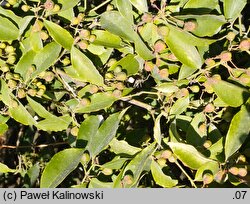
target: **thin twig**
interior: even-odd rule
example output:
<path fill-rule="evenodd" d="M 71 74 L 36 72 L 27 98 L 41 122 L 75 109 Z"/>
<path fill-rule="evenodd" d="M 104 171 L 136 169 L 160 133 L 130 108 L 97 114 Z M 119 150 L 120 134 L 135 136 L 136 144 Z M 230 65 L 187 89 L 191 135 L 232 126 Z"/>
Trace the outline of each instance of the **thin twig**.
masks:
<path fill-rule="evenodd" d="M 9 149 L 14 149 L 29 148 L 42 148 L 50 146 L 56 146 L 61 145 L 68 144 L 68 142 L 59 142 L 55 143 L 47 144 L 33 145 L 17 146 L 6 145 L 2 145 L 1 144 L 0 149 L 4 148 Z"/>
<path fill-rule="evenodd" d="M 97 10 L 103 6 L 111 1 L 112 0 L 106 0 L 106 1 L 97 6 L 89 11 L 89 13 L 90 13 Z"/>

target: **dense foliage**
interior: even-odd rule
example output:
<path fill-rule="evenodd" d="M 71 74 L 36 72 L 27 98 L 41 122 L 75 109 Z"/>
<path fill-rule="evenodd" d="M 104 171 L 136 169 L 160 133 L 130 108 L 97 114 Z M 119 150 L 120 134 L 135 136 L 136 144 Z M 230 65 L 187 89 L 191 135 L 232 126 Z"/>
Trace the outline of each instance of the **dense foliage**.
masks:
<path fill-rule="evenodd" d="M 250 20 L 248 0 L 149 0 L 43 0 L 1 0 L 0 5 L 0 73 L 1 77 L 0 100 L 0 187 L 76 187 L 103 188 L 141 187 L 249 187 L 250 183 L 249 167 L 250 157 L 250 97 L 250 51 L 249 26 Z"/>

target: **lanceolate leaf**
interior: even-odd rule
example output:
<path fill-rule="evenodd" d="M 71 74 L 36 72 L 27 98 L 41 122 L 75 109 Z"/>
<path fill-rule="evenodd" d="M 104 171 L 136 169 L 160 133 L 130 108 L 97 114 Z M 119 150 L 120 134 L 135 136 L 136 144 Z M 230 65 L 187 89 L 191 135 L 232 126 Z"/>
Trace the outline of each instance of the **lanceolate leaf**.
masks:
<path fill-rule="evenodd" d="M 72 47 L 71 52 L 71 60 L 73 67 L 75 70 L 78 76 L 82 81 L 89 82 L 93 84 L 99 85 L 103 85 L 103 78 L 98 71 L 90 59 L 83 53 L 76 48 L 74 47 Z"/>
<path fill-rule="evenodd" d="M 53 22 L 46 20 L 45 19 L 44 24 L 45 26 L 49 32 L 49 33 L 55 41 L 63 47 L 68 50 L 71 50 L 71 48 L 73 44 L 74 40 L 70 33 L 66 30 L 60 26 Z"/>
<path fill-rule="evenodd" d="M 89 151 L 91 157 L 93 157 L 100 153 L 103 149 L 107 147 L 107 146 L 112 140 L 115 137 L 117 129 L 118 129 L 121 117 L 122 117 L 126 110 L 126 108 L 124 111 L 110 115 L 102 124 L 94 136 L 88 141 L 86 149 Z"/>
<path fill-rule="evenodd" d="M 159 114 L 155 120 L 154 129 L 153 127 L 154 133 L 154 138 L 158 145 L 161 145 L 162 136 L 161 133 L 161 126 L 160 122 L 162 115 L 163 114 Z"/>
<path fill-rule="evenodd" d="M 124 187 L 135 187 L 138 182 L 138 181 L 143 170 L 145 165 L 146 165 L 149 159 L 152 160 L 149 158 L 151 154 L 152 154 L 155 149 L 155 144 L 157 143 L 152 143 L 152 144 L 145 148 L 133 158 L 130 162 L 126 167 L 124 170 L 124 175 L 128 174 L 132 176 L 133 178 L 133 182 L 130 184 L 128 184 Z"/>
<path fill-rule="evenodd" d="M 169 145 L 173 152 L 182 163 L 186 166 L 192 169 L 196 170 L 206 163 L 209 162 L 214 161 L 207 158 L 197 151 L 193 146 L 188 144 L 180 143 L 168 142 L 170 143 L 166 143 Z"/>
<path fill-rule="evenodd" d="M 4 18 L 0 16 L 0 40 L 8 41 L 9 40 L 16 40 L 18 38 L 19 32 L 18 28 L 9 20 L 6 18 Z"/>
<path fill-rule="evenodd" d="M 189 93 L 187 96 L 180 98 L 174 103 L 170 110 L 170 114 L 173 115 L 179 115 L 184 112 L 187 108 L 189 104 Z"/>
<path fill-rule="evenodd" d="M 95 42 L 94 40 L 93 44 L 100 45 L 107 47 L 116 48 L 122 48 L 122 41 L 120 37 L 109 32 L 104 30 L 92 30 L 94 31 L 90 32 L 96 36 Z"/>
<path fill-rule="evenodd" d="M 226 160 L 239 149 L 244 142 L 247 137 L 248 137 L 250 130 L 250 114 L 249 107 L 248 107 L 244 105 L 240 108 L 242 109 L 234 116 L 232 120 L 226 137 L 225 146 L 225 152 Z"/>
<path fill-rule="evenodd" d="M 195 45 L 189 44 L 189 43 L 185 37 L 185 33 L 182 32 L 185 32 L 172 26 L 168 25 L 169 29 L 169 33 L 165 38 L 165 40 L 170 49 L 178 59 L 179 61 L 188 66 L 192 68 L 200 68 L 202 64 L 201 58 L 199 54 L 197 49 L 196 49 Z"/>
<path fill-rule="evenodd" d="M 58 3 L 63 6 L 61 7 L 60 11 L 62 11 L 72 8 L 77 5 L 77 3 L 81 0 L 69 0 L 71 1 L 67 0 L 58 0 Z"/>
<path fill-rule="evenodd" d="M 177 185 L 178 184 L 178 180 L 175 180 L 171 178 L 171 177 L 164 174 L 158 163 L 153 160 L 151 164 L 151 169 L 152 175 L 156 183 L 157 184 L 165 188 L 171 188 Z"/>
<path fill-rule="evenodd" d="M 40 187 L 43 188 L 54 188 L 58 186 L 78 165 L 84 151 L 83 149 L 70 148 L 62 151 L 54 155 L 50 161 L 46 166 L 42 174 Z"/>
<path fill-rule="evenodd" d="M 6 165 L 0 162 L 0 173 L 4 173 L 15 172 L 15 170 L 13 169 L 11 169 Z"/>
<path fill-rule="evenodd" d="M 143 13 L 143 12 L 147 12 L 148 10 L 147 0 L 129 0 L 139 11 Z"/>
<path fill-rule="evenodd" d="M 230 106 L 235 107 L 237 107 L 243 104 L 250 96 L 250 94 L 248 90 L 231 83 L 222 80 L 218 80 L 216 79 L 212 78 L 208 80 L 217 96 L 224 102 Z"/>
<path fill-rule="evenodd" d="M 232 21 L 239 16 L 241 12 L 247 3 L 247 0 L 236 0 L 238 1 L 232 0 L 224 0 L 223 6 L 224 10 L 224 14 L 227 19 L 231 21 Z"/>
<path fill-rule="evenodd" d="M 140 151 L 142 150 L 140 148 L 129 145 L 126 141 L 122 140 L 118 140 L 115 138 L 109 143 L 110 149 L 110 151 L 114 152 L 115 154 L 119 154 L 134 155 Z"/>
<path fill-rule="evenodd" d="M 207 172 L 212 173 L 214 176 L 219 170 L 219 163 L 215 161 L 210 161 L 212 162 L 208 162 L 201 166 L 197 171 L 195 177 L 195 181 L 202 181 L 203 174 Z"/>
<path fill-rule="evenodd" d="M 117 7 L 121 15 L 129 21 L 129 23 L 133 24 L 133 14 L 132 5 L 129 0 L 116 0 Z"/>

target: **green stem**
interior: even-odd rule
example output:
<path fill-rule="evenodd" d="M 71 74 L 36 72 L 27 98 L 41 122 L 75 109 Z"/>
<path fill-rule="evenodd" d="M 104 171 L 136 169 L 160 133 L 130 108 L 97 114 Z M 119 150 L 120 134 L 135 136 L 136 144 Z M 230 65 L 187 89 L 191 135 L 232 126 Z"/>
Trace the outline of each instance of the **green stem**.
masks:
<path fill-rule="evenodd" d="M 182 167 L 178 162 L 177 159 L 175 162 L 176 164 L 185 175 L 188 179 L 193 187 L 196 188 L 197 188 L 197 187 L 193 180 L 192 179 Z"/>
<path fill-rule="evenodd" d="M 97 10 L 103 6 L 111 1 L 112 0 L 106 0 L 106 1 L 97 6 L 89 11 L 89 13 L 90 13 Z"/>

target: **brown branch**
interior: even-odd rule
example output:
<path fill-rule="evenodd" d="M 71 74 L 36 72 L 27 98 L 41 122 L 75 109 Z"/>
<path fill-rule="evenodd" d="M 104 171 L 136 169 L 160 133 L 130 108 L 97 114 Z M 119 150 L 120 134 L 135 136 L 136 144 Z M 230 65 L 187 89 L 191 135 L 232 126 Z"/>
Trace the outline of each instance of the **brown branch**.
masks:
<path fill-rule="evenodd" d="M 50 146 L 56 146 L 61 145 L 68 144 L 68 142 L 59 142 L 57 143 L 47 144 L 33 145 L 19 146 L 3 145 L 0 146 L 0 149 L 6 148 L 7 149 L 14 149 L 29 148 L 42 148 Z"/>

